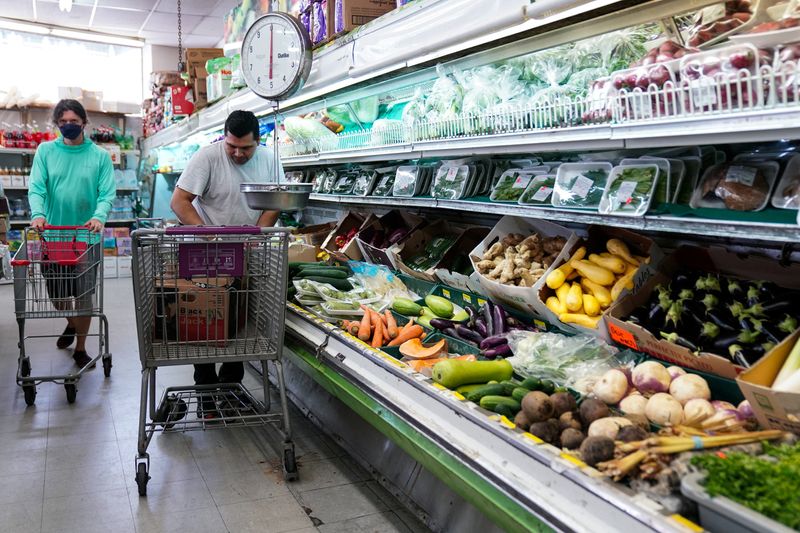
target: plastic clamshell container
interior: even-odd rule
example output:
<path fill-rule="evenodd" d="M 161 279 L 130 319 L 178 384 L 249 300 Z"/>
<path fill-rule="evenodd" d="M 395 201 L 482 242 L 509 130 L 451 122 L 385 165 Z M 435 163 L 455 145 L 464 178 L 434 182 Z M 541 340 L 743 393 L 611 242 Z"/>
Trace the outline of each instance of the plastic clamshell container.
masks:
<path fill-rule="evenodd" d="M 554 207 L 573 209 L 597 209 L 602 198 L 602 190 L 604 189 L 613 166 L 610 162 L 584 162 L 580 163 L 565 163 L 558 167 L 556 180 L 552 197 L 552 203 Z M 605 174 L 601 183 L 584 175 L 591 171 L 600 171 Z"/>
<path fill-rule="evenodd" d="M 366 196 L 370 195 L 376 183 L 378 174 L 373 170 L 363 170 L 358 173 L 355 181 L 352 192 L 353 195 L 362 196 Z"/>
<path fill-rule="evenodd" d="M 517 204 L 524 205 L 541 205 L 552 206 L 551 197 L 553 193 L 556 178 L 556 174 L 544 174 L 542 175 L 535 175 L 528 185 L 526 189 L 519 199 Z"/>
<path fill-rule="evenodd" d="M 683 180 L 679 182 L 674 196 L 672 201 L 677 204 L 682 203 L 688 204 L 691 200 L 692 195 L 697 186 L 700 177 L 700 173 L 702 166 L 702 159 L 698 156 L 685 156 L 680 158 L 684 165 L 685 169 Z"/>
<path fill-rule="evenodd" d="M 702 485 L 703 474 L 695 472 L 683 477 L 681 481 L 681 492 L 684 496 L 697 503 L 700 520 L 700 525 L 706 530 L 714 532 L 737 533 L 792 533 L 796 531 L 788 527 L 727 498 L 718 496 L 712 498 L 707 494 Z"/>
<path fill-rule="evenodd" d="M 776 188 L 773 192 L 771 202 L 772 206 L 781 209 L 800 209 L 800 155 L 794 155 L 790 159 L 785 168 Z"/>
<path fill-rule="evenodd" d="M 433 197 L 454 200 L 463 198 L 468 187 L 468 183 L 470 175 L 469 167 L 465 165 L 458 166 L 440 167 L 435 177 L 431 193 Z"/>
<path fill-rule="evenodd" d="M 711 178 L 711 174 L 721 165 L 726 163 L 721 163 L 708 168 L 703 175 L 694 191 L 690 205 L 693 209 L 702 208 L 712 208 L 725 209 L 727 208 L 722 198 L 718 198 L 715 193 L 714 198 L 705 198 L 702 189 L 707 180 Z M 731 165 L 735 167 L 757 168 L 764 172 L 768 185 L 768 191 L 763 201 L 757 209 L 750 210 L 754 212 L 763 210 L 769 202 L 771 192 L 779 171 L 779 164 L 774 161 L 744 161 L 739 165 Z"/>
<path fill-rule="evenodd" d="M 413 197 L 418 193 L 424 179 L 424 173 L 421 167 L 417 166 L 400 166 L 397 169 L 393 186 L 393 197 Z"/>
<path fill-rule="evenodd" d="M 285 173 L 284 178 L 287 183 L 305 183 L 305 173 L 302 171 L 289 171 Z"/>
<path fill-rule="evenodd" d="M 394 180 L 395 179 L 396 167 L 392 168 L 380 169 L 375 170 L 377 174 L 376 178 L 376 182 L 371 193 L 372 196 L 388 197 L 392 196 Z"/>
<path fill-rule="evenodd" d="M 619 163 L 623 166 L 630 165 L 636 165 L 644 163 L 655 164 L 659 167 L 659 183 L 654 195 L 654 199 L 660 202 L 669 202 L 674 194 L 674 187 L 677 183 L 672 181 L 672 163 L 668 159 L 661 157 L 647 156 L 643 156 L 638 159 L 625 159 Z"/>
<path fill-rule="evenodd" d="M 646 213 L 658 188 L 658 182 L 660 178 L 660 167 L 655 164 L 632 164 L 628 165 L 621 165 L 613 168 L 607 182 L 599 208 L 600 213 L 624 216 L 640 217 Z M 625 180 L 624 173 L 631 169 L 648 169 L 652 174 L 652 182 L 648 191 L 638 201 L 634 198 L 633 194 L 637 186 L 637 182 Z M 619 180 L 621 183 L 615 194 L 626 198 L 628 200 L 619 200 L 617 204 L 612 197 L 611 189 Z M 623 209 L 622 205 L 633 205 L 633 209 Z"/>
<path fill-rule="evenodd" d="M 308 307 L 315 306 L 320 304 L 325 301 L 318 297 L 302 296 L 298 294 L 295 296 L 295 300 L 302 305 Z"/>
<path fill-rule="evenodd" d="M 311 284 L 307 284 L 303 283 L 307 280 L 298 280 L 293 280 L 293 284 L 297 291 L 298 295 L 310 297 L 320 299 L 322 298 L 317 290 L 315 285 Z M 327 286 L 334 290 L 336 289 L 328 284 Z"/>
<path fill-rule="evenodd" d="M 356 179 L 356 175 L 348 172 L 340 175 L 337 180 L 331 191 L 334 194 L 340 194 L 347 195 L 352 194 L 353 189 Z"/>
<path fill-rule="evenodd" d="M 524 193 L 532 181 L 542 171 L 534 171 L 511 169 L 504 172 L 493 188 L 490 198 L 491 201 L 496 202 L 517 203 Z"/>

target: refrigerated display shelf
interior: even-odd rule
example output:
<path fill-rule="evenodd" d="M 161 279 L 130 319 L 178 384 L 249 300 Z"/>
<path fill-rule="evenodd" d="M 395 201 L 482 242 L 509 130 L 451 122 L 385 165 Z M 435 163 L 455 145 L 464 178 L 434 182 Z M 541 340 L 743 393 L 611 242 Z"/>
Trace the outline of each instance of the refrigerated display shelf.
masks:
<path fill-rule="evenodd" d="M 384 352 L 372 348 L 290 303 L 286 317 L 288 355 L 293 363 L 392 440 L 457 493 L 484 513 L 497 525 L 507 531 L 569 530 L 578 531 L 689 531 L 696 526 L 681 516 L 666 514 L 659 503 L 612 483 L 574 457 L 514 428 L 512 423 L 498 416 L 490 417 L 475 404 L 465 401 L 453 392 L 433 386 L 431 382 Z"/>
<path fill-rule="evenodd" d="M 427 209 L 441 209 L 453 211 L 470 212 L 503 216 L 508 215 L 589 225 L 596 224 L 637 230 L 679 234 L 786 243 L 800 242 L 800 225 L 793 222 L 781 223 L 746 221 L 664 215 L 646 215 L 642 217 L 629 217 L 605 215 L 594 212 L 487 202 L 466 200 L 450 200 L 426 198 L 368 197 L 313 194 L 310 197 L 310 204 L 324 206 L 333 204 L 342 206 L 365 207 L 397 207 Z M 795 212 L 786 210 L 787 217 L 794 219 Z"/>

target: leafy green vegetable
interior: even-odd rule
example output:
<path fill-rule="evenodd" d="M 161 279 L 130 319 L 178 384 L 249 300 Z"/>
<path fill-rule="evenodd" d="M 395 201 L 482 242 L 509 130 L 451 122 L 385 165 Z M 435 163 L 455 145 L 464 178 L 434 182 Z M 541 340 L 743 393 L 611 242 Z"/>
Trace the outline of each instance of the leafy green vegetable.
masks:
<path fill-rule="evenodd" d="M 555 182 L 555 176 L 550 175 L 546 176 L 538 176 L 533 179 L 519 200 L 520 204 L 533 205 L 541 205 L 539 204 L 551 205 L 551 198 Z"/>
<path fill-rule="evenodd" d="M 377 179 L 377 183 L 372 193 L 373 196 L 391 196 L 392 194 L 395 176 L 394 172 L 389 173 L 380 173 Z"/>
<path fill-rule="evenodd" d="M 800 443 L 789 445 L 785 444 L 776 446 L 766 443 L 763 446 L 763 456 L 756 457 L 742 452 L 727 453 L 722 456 L 714 454 L 699 455 L 693 458 L 691 463 L 706 471 L 705 490 L 711 496 L 723 496 L 743 505 L 793 529 L 800 529 Z"/>
<path fill-rule="evenodd" d="M 515 202 L 520 198 L 531 181 L 534 177 L 532 173 L 516 170 L 509 170 L 504 173 L 494 188 L 491 198 L 492 201 L 505 202 Z"/>
<path fill-rule="evenodd" d="M 607 170 L 593 170 L 571 171 L 556 181 L 555 186 L 555 193 L 558 199 L 558 205 L 562 207 L 575 207 L 584 208 L 595 207 L 600 203 L 608 176 Z"/>
<path fill-rule="evenodd" d="M 431 194 L 434 198 L 459 199 L 463 197 L 466 187 L 466 183 L 469 176 L 469 168 L 463 165 L 458 167 L 440 167 L 437 172 Z"/>
<path fill-rule="evenodd" d="M 657 171 L 653 168 L 639 167 L 626 167 L 618 174 L 609 188 L 608 195 L 609 206 L 605 212 L 636 212 L 645 207 L 650 197 Z"/>

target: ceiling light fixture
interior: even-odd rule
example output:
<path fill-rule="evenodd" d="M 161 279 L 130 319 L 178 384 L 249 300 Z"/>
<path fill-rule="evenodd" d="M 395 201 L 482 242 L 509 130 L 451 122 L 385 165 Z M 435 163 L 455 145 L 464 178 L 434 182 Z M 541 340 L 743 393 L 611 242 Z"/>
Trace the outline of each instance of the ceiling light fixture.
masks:
<path fill-rule="evenodd" d="M 71 10 L 73 6 L 73 0 L 59 0 L 58 2 L 59 10 L 63 12 L 71 12 Z"/>
<path fill-rule="evenodd" d="M 50 33 L 50 29 L 40 25 L 23 23 L 5 19 L 0 19 L 0 29 L 4 29 L 23 32 L 45 35 Z"/>
<path fill-rule="evenodd" d="M 136 39 L 112 36 L 97 33 L 68 30 L 53 28 L 50 32 L 51 35 L 58 37 L 104 43 L 105 44 L 115 44 L 124 46 L 141 47 L 145 45 L 144 41 Z"/>

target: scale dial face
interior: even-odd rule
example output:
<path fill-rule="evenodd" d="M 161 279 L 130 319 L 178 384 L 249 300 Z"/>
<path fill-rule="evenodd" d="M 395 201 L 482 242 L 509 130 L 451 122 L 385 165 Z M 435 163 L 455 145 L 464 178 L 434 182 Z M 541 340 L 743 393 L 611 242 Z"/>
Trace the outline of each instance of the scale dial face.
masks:
<path fill-rule="evenodd" d="M 311 66 L 311 50 L 310 39 L 307 32 L 295 18 L 283 13 L 270 13 L 256 20 L 248 30 L 243 40 L 241 55 L 241 65 L 247 86 L 259 96 L 275 101 L 286 99 L 296 92 L 307 79 Z"/>

